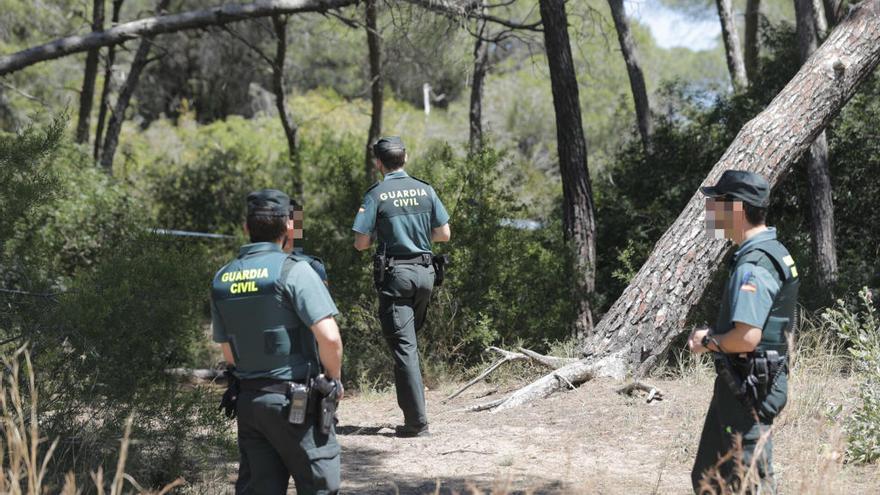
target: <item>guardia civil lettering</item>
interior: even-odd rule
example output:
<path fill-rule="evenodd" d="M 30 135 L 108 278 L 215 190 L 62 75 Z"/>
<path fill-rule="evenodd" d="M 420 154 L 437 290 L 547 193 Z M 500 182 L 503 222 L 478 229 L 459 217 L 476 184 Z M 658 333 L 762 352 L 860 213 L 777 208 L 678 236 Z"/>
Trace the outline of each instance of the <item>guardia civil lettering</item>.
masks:
<path fill-rule="evenodd" d="M 407 189 L 394 191 L 384 192 L 379 195 L 380 201 L 393 200 L 394 207 L 415 206 L 419 206 L 420 204 L 417 199 L 419 197 L 425 197 L 429 195 L 423 187 L 418 189 Z"/>

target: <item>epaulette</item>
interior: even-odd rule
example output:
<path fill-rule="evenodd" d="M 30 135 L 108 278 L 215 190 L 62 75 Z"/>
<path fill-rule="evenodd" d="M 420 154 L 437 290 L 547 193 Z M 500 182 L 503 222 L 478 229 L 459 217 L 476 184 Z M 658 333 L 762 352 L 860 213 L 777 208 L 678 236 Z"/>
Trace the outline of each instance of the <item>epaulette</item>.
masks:
<path fill-rule="evenodd" d="M 381 181 L 377 181 L 366 190 L 367 193 L 379 186 L 382 182 Z"/>
<path fill-rule="evenodd" d="M 425 181 L 414 176 L 410 175 L 410 178 L 427 185 L 430 186 L 432 185 L 426 181 Z"/>

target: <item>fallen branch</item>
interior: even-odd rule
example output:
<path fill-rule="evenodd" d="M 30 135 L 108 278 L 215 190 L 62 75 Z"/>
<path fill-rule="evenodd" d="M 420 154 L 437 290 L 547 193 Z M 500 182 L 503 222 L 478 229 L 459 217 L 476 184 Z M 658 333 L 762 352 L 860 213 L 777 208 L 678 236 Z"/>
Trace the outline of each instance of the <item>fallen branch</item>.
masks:
<path fill-rule="evenodd" d="M 494 346 L 490 346 L 485 350 L 495 352 L 503 355 L 500 359 L 492 364 L 476 377 L 470 381 L 457 391 L 444 399 L 441 403 L 445 403 L 459 395 L 469 388 L 485 378 L 505 363 L 520 360 L 530 360 L 542 365 L 551 369 L 556 369 L 577 361 L 577 359 L 571 358 L 562 358 L 543 355 L 529 349 L 520 347 L 518 352 L 508 351 Z"/>
<path fill-rule="evenodd" d="M 528 359 L 527 355 L 508 351 L 490 345 L 485 351 L 493 351 L 502 354 L 502 358 L 491 365 L 476 377 L 470 381 L 461 388 L 440 402 L 445 403 L 459 395 L 469 388 L 485 378 L 502 365 L 511 361 Z"/>
<path fill-rule="evenodd" d="M 626 385 L 615 390 L 618 394 L 632 396 L 636 395 L 636 392 L 647 392 L 647 397 L 646 402 L 650 403 L 655 400 L 663 400 L 663 392 L 656 388 L 638 381 L 634 381 Z"/>

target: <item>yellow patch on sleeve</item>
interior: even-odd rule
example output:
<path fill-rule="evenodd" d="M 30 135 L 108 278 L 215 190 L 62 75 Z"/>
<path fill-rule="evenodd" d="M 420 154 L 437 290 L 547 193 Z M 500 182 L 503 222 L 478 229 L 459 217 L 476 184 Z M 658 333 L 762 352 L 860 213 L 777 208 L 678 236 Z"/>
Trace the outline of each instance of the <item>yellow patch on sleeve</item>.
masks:
<path fill-rule="evenodd" d="M 364 211 L 366 210 L 362 207 L 360 207 L 358 211 L 360 213 L 366 212 Z"/>
<path fill-rule="evenodd" d="M 740 288 L 741 291 L 751 292 L 753 293 L 757 292 L 757 287 L 750 283 L 746 283 L 748 284 L 743 284 Z"/>

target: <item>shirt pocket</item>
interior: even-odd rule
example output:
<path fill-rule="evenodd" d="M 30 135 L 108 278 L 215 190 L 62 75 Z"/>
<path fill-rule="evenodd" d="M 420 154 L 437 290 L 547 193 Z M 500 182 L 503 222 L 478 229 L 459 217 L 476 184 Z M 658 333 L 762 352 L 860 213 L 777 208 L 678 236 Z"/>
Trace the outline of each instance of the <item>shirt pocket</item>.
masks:
<path fill-rule="evenodd" d="M 267 355 L 274 356 L 282 356 L 289 355 L 291 350 L 291 342 L 287 330 L 282 328 L 283 329 L 276 329 L 266 330 L 263 332 L 264 344 L 264 351 Z"/>

